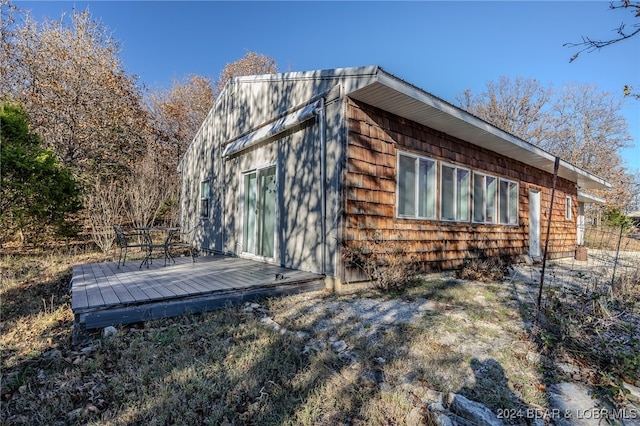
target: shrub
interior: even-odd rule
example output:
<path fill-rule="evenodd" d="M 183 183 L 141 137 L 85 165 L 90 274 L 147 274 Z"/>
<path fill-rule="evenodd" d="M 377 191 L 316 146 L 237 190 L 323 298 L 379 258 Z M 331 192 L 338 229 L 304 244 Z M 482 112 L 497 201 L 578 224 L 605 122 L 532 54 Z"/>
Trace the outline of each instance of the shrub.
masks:
<path fill-rule="evenodd" d="M 504 259 L 500 257 L 496 256 L 495 257 L 470 259 L 465 261 L 461 269 L 456 272 L 456 277 L 460 279 L 487 282 L 503 281 L 509 274 L 509 269 L 512 262 L 508 259 Z"/>
<path fill-rule="evenodd" d="M 343 259 L 348 266 L 360 270 L 375 287 L 382 290 L 402 290 L 416 280 L 415 276 L 419 269 L 419 263 L 416 257 L 407 252 L 399 241 L 383 241 L 378 232 L 363 241 L 354 241 L 347 244 L 343 242 Z"/>

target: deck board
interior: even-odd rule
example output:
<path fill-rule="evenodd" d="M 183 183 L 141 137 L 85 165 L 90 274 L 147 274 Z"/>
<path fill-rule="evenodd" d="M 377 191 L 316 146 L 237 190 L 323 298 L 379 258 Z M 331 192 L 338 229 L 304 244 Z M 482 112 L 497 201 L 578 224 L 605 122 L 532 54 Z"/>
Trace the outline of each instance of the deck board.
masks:
<path fill-rule="evenodd" d="M 120 287 L 117 285 L 113 285 L 110 280 L 107 274 L 102 268 L 100 264 L 89 264 L 95 277 L 100 277 L 100 279 L 104 279 L 108 285 L 99 286 L 98 291 L 99 291 L 105 305 L 112 305 L 121 303 L 120 299 L 115 289 Z"/>
<path fill-rule="evenodd" d="M 72 278 L 70 285 L 72 294 L 72 309 L 76 309 L 77 307 L 88 306 L 88 301 L 86 293 L 86 280 L 83 265 L 77 265 L 73 267 Z"/>
<path fill-rule="evenodd" d="M 176 258 L 176 263 L 164 265 L 158 258 L 149 268 L 139 266 L 138 262 L 130 261 L 119 267 L 113 262 L 78 265 L 74 266 L 70 287 L 72 298 L 72 308 L 78 324 L 91 328 L 142 321 L 147 319 L 178 315 L 187 312 L 201 312 L 256 298 L 290 294 L 297 292 L 320 290 L 324 288 L 324 275 L 289 269 L 252 260 L 214 255 L 200 257 L 194 264 L 189 257 Z"/>

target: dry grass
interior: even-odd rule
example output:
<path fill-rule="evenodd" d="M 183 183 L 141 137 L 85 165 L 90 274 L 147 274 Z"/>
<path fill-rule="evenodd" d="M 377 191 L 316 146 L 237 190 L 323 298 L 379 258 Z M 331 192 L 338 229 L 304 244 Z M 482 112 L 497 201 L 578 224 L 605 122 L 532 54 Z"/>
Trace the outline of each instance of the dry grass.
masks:
<path fill-rule="evenodd" d="M 623 382 L 640 386 L 640 276 L 637 271 L 635 273 L 618 277 L 613 287 L 607 286 L 551 288 L 547 290 L 546 301 L 542 324 L 542 334 L 549 348 L 563 353 L 567 356 L 588 367 L 591 373 L 590 381 L 597 385 L 602 396 L 613 403 L 625 401 L 626 394 Z"/>
<path fill-rule="evenodd" d="M 640 234 L 637 229 L 633 228 L 629 231 L 620 230 L 620 227 L 608 226 L 594 227 L 588 226 L 585 231 L 584 240 L 584 245 L 589 248 L 605 250 L 619 250 L 623 252 L 640 252 Z"/>
<path fill-rule="evenodd" d="M 78 347 L 70 346 L 73 318 L 66 289 L 72 264 L 88 261 L 88 257 L 43 256 L 39 257 L 3 257 L 2 304 L 0 423 L 38 425 L 88 424 L 103 425 L 139 424 L 292 425 L 329 425 L 346 424 L 403 425 L 409 412 L 421 406 L 420 398 L 427 389 L 460 393 L 495 410 L 518 407 L 538 408 L 546 405 L 544 389 L 549 362 L 527 338 L 523 324 L 531 320 L 531 310 L 512 291 L 508 284 L 488 284 L 443 278 L 427 280 L 393 295 L 370 290 L 352 295 L 313 294 L 264 301 L 257 310 L 232 307 L 209 313 L 119 327 L 116 335 L 102 340 L 97 334 L 91 344 Z M 380 325 L 345 315 L 346 308 L 363 300 L 379 304 L 402 298 L 408 307 L 428 300 L 429 306 L 412 322 Z M 276 332 L 261 321 L 266 315 L 289 332 Z M 348 350 L 338 354 L 330 344 L 343 339 Z"/>

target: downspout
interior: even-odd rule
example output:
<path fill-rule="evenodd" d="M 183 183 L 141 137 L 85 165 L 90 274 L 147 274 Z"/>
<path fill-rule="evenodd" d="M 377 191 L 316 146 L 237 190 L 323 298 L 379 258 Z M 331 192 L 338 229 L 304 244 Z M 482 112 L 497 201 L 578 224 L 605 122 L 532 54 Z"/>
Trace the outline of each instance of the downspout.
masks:
<path fill-rule="evenodd" d="M 221 216 L 220 220 L 221 234 L 221 244 L 220 251 L 224 254 L 226 254 L 227 250 L 225 250 L 227 243 L 227 238 L 226 234 L 227 230 L 226 221 L 226 205 L 227 207 L 226 198 L 226 178 L 227 180 L 226 171 L 226 160 L 221 156 L 222 150 L 220 145 L 219 154 L 220 167 L 221 171 L 218 176 L 217 184 L 223 188 L 220 189 L 216 188 L 218 192 L 221 192 L 220 207 Z M 224 182 L 220 182 L 221 179 Z M 215 162 L 214 165 L 215 168 Z"/>
<path fill-rule="evenodd" d="M 226 222 L 227 212 L 226 213 L 227 205 L 226 195 L 227 171 L 226 162 L 228 161 L 223 157 L 222 136 L 221 126 L 215 126 L 212 132 L 216 135 L 213 139 L 217 140 L 216 148 L 218 149 L 217 153 L 220 163 L 220 171 L 216 171 L 215 166 L 215 158 L 213 159 L 214 163 L 214 168 L 213 173 L 218 173 L 217 185 L 222 188 L 216 188 L 219 196 L 221 192 L 220 203 L 220 209 L 221 219 L 220 217 L 221 246 L 219 249 L 223 254 L 227 255 L 227 226 Z M 228 130 L 229 120 L 229 114 L 227 109 L 228 103 L 227 99 L 225 99 L 223 111 L 225 119 L 225 130 Z"/>
<path fill-rule="evenodd" d="M 326 138 L 325 107 L 325 99 L 323 96 L 319 101 L 317 109 L 319 120 L 319 125 L 321 150 L 320 154 L 321 194 L 321 246 L 322 251 L 321 256 L 321 273 L 326 274 L 326 254 L 327 250 L 326 223 Z"/>
<path fill-rule="evenodd" d="M 182 159 L 178 164 L 177 169 L 179 180 L 178 198 L 179 202 L 178 221 L 178 225 L 184 224 L 183 215 L 184 210 L 182 205 L 185 198 L 183 192 L 184 178 L 183 174 Z M 186 155 L 186 150 L 185 153 Z"/>

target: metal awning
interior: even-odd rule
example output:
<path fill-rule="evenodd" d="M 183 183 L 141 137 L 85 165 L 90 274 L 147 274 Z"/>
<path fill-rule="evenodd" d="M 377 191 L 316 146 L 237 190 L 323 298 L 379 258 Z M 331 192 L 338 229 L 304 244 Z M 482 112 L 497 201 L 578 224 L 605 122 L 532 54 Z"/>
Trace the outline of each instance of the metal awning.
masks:
<path fill-rule="evenodd" d="M 223 152 L 223 156 L 229 156 L 245 150 L 294 127 L 312 118 L 316 115 L 319 101 L 316 101 L 294 111 L 286 113 L 275 120 L 264 123 L 255 128 L 247 134 L 237 139 L 228 141 Z"/>

